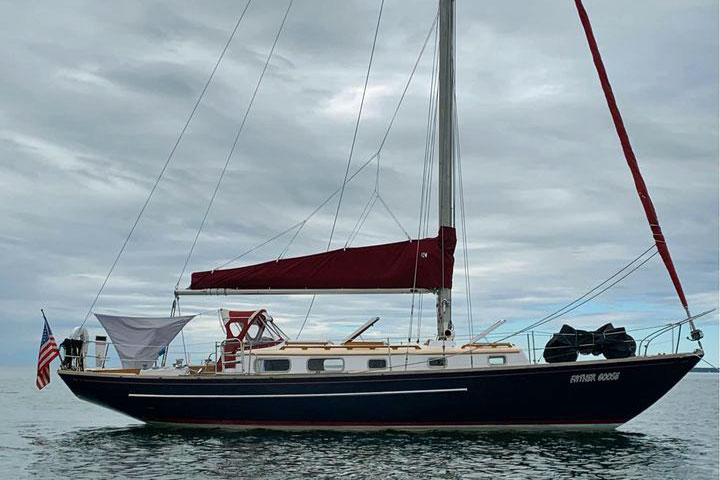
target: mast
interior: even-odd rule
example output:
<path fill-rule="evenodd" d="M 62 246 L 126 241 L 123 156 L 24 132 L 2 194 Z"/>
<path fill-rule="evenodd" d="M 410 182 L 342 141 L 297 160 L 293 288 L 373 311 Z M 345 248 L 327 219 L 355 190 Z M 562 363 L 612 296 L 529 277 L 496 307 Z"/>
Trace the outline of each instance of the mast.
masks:
<path fill-rule="evenodd" d="M 455 14 L 455 0 L 439 0 L 439 60 L 438 81 L 439 163 L 439 224 L 442 236 L 443 227 L 454 227 L 454 192 L 453 169 L 453 145 L 454 139 L 453 122 L 454 116 L 453 112 L 455 83 L 454 78 L 454 54 L 455 34 L 454 30 Z M 451 288 L 438 288 L 436 300 L 438 339 L 451 339 L 453 335 L 453 329 L 451 315 Z"/>

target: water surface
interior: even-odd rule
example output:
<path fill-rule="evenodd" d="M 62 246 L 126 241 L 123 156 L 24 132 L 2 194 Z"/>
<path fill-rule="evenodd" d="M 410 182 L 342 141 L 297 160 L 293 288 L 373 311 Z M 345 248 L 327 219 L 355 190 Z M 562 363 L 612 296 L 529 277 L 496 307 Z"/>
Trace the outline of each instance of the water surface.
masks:
<path fill-rule="evenodd" d="M 0 372 L 0 461 L 2 478 L 68 477 L 73 478 L 258 478 L 281 479 L 306 478 L 460 479 L 509 478 L 644 479 L 718 479 L 718 374 L 691 374 L 653 407 L 615 432 L 490 432 L 467 434 L 435 433 L 295 433 L 214 429 L 163 428 L 146 426 L 127 417 L 76 399 L 55 374 L 51 385 L 39 393 L 35 388 L 33 368 L 3 368 Z"/>

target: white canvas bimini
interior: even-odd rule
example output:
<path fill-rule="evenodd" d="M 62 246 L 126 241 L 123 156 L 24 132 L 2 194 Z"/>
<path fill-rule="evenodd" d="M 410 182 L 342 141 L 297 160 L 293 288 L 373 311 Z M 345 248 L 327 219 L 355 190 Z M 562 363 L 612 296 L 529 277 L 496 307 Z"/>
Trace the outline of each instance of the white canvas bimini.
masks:
<path fill-rule="evenodd" d="M 152 366 L 161 353 L 182 329 L 194 316 L 160 317 L 139 317 L 115 316 L 100 314 L 94 314 L 108 334 L 121 360 L 123 368 L 140 368 Z"/>

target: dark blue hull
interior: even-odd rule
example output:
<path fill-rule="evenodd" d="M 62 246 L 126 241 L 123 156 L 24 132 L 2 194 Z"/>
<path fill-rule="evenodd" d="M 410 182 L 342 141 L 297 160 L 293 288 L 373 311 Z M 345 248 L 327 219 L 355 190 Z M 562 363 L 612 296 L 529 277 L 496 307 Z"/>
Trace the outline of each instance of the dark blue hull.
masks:
<path fill-rule="evenodd" d="M 104 373 L 59 371 L 60 375 L 68 386 L 79 398 L 123 413 L 146 422 L 203 425 L 221 425 L 251 428 L 421 429 L 450 428 L 454 429 L 500 427 L 613 427 L 626 422 L 646 409 L 671 389 L 701 358 L 693 354 L 683 354 L 572 363 L 421 372 L 396 372 L 370 375 L 362 374 L 253 376 L 233 375 L 200 375 L 180 377 L 155 377 Z"/>

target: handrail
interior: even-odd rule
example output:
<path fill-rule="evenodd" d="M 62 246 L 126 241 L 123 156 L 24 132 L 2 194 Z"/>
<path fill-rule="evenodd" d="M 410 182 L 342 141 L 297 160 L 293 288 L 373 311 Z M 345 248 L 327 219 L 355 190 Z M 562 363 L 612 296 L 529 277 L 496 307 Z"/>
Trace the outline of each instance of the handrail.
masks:
<path fill-rule="evenodd" d="M 220 366 L 214 373 L 218 373 L 233 364 L 240 373 L 248 375 L 262 373 L 255 370 L 253 364 L 253 354 L 257 358 L 258 354 L 256 345 L 252 342 L 232 338 L 214 342 L 214 363 Z M 649 350 L 657 340 L 668 333 L 672 333 L 672 344 L 670 352 L 674 353 L 676 349 L 675 329 L 681 329 L 684 324 L 711 314 L 717 309 L 711 309 L 691 317 L 674 322 L 651 326 L 626 329 L 625 333 L 648 331 L 642 338 L 633 340 L 625 340 L 626 343 L 636 342 L 637 348 L 637 356 L 650 356 Z M 534 331 L 525 333 L 527 344 L 527 355 L 529 362 L 534 363 L 543 362 L 543 352 L 566 347 L 558 346 L 545 347 L 543 337 L 548 339 L 555 335 L 562 335 L 575 336 L 575 334 L 563 334 L 558 332 Z M 63 355 L 63 358 L 69 358 L 75 363 L 81 360 L 87 362 L 93 358 L 102 358 L 103 363 L 100 369 L 105 368 L 105 363 L 115 364 L 118 359 L 116 355 L 112 355 L 109 349 L 113 342 L 105 340 L 104 345 L 108 349 L 104 355 L 86 353 L 75 355 Z M 392 364 L 393 354 L 390 346 L 417 345 L 417 342 L 407 342 L 407 338 L 380 337 L 375 335 L 368 335 L 368 339 L 376 338 L 380 340 L 384 340 L 387 347 L 385 354 L 388 358 L 387 370 L 392 370 Z M 239 346 L 231 360 L 226 354 L 224 346 L 236 344 Z M 456 335 L 457 346 L 461 346 L 463 338 L 470 338 L 470 336 Z M 594 347 L 594 342 L 578 345 L 581 349 Z M 501 332 L 494 333 L 487 335 L 492 337 L 505 335 Z M 605 333 L 606 336 L 624 334 L 622 332 Z M 475 349 L 471 348 L 461 354 L 472 354 Z M 145 359 L 149 363 L 157 362 L 157 358 Z M 165 345 L 157 347 L 166 347 L 170 357 L 173 351 Z M 88 340 L 84 344 L 99 344 L 93 340 Z M 197 343 L 189 345 L 207 345 L 207 343 Z M 682 337 L 678 335 L 677 341 L 678 345 Z M 191 353 L 204 353 L 198 350 Z M 204 375 L 212 370 L 206 369 Z M 334 344 L 341 348 L 343 344 Z"/>
<path fill-rule="evenodd" d="M 645 354 L 647 357 L 647 351 L 651 342 L 657 338 L 664 333 L 669 331 L 673 331 L 676 327 L 680 328 L 683 324 L 692 322 L 697 319 L 708 315 L 717 309 L 711 309 L 696 315 L 687 318 L 680 321 L 668 324 L 649 334 L 639 342 L 638 350 L 640 350 L 643 342 L 645 342 Z"/>

